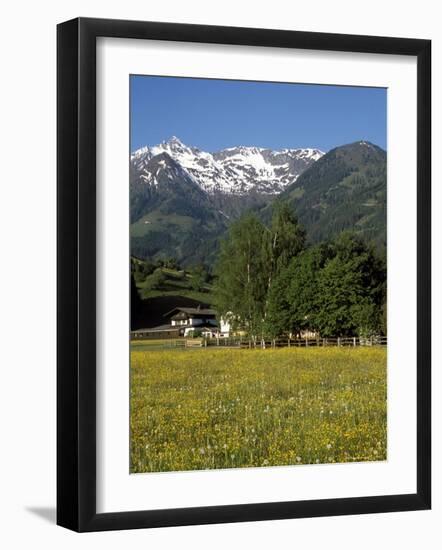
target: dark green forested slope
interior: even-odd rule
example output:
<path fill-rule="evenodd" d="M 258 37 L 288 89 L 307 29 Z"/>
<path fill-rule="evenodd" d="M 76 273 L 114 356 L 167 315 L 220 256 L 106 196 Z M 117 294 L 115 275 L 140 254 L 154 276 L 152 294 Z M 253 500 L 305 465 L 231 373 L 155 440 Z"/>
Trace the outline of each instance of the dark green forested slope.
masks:
<path fill-rule="evenodd" d="M 145 183 L 132 170 L 130 180 L 131 254 L 144 259 L 164 258 L 176 258 L 184 265 L 195 265 L 202 262 L 211 263 L 214 259 L 218 244 L 219 235 L 223 234 L 226 228 L 226 218 L 212 205 L 208 196 L 178 164 L 166 154 L 161 154 L 151 161 L 151 169 L 156 172 L 157 184 L 152 186 Z"/>
<path fill-rule="evenodd" d="M 315 163 L 299 177 L 297 181 L 279 195 L 278 200 L 287 201 L 294 210 L 299 220 L 306 230 L 309 241 L 315 243 L 329 239 L 344 230 L 352 230 L 366 240 L 373 240 L 380 248 L 386 244 L 386 152 L 379 147 L 368 142 L 362 141 L 338 147 L 330 151 Z M 263 212 L 263 218 L 271 213 Z"/>

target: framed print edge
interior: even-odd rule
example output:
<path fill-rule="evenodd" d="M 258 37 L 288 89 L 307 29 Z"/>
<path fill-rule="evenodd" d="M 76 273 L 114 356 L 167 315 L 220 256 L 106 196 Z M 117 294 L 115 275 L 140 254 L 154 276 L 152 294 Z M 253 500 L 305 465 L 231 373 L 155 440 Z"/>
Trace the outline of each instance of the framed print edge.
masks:
<path fill-rule="evenodd" d="M 57 524 L 76 531 L 90 531 L 248 521 L 418 510 L 428 509 L 431 505 L 431 382 L 430 308 L 431 292 L 430 233 L 431 175 L 431 42 L 424 40 L 235 28 L 95 19 L 76 19 L 60 24 L 57 29 L 57 369 Z M 96 388 L 96 185 L 96 38 L 112 37 L 223 44 L 406 55 L 416 56 L 418 69 L 417 174 L 417 413 L 417 493 L 366 497 L 198 507 L 96 514 Z"/>
<path fill-rule="evenodd" d="M 417 491 L 422 500 L 431 508 L 431 42 L 427 41 L 417 55 L 418 62 L 417 71 L 418 94 L 417 101 L 417 242 L 417 380 Z"/>
<path fill-rule="evenodd" d="M 79 458 L 77 405 L 78 399 L 78 357 L 77 334 L 78 275 L 77 234 L 78 207 L 77 200 L 78 176 L 77 166 L 78 148 L 78 70 L 78 21 L 73 21 L 59 26 L 57 30 L 57 523 L 74 530 L 79 530 L 78 474 Z"/>

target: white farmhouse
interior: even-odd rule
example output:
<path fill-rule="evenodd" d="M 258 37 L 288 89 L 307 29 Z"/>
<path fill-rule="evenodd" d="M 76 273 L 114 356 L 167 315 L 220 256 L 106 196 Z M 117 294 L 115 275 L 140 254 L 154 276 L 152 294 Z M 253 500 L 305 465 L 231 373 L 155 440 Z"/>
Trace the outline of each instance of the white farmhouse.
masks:
<path fill-rule="evenodd" d="M 198 330 L 203 336 L 210 337 L 215 336 L 218 331 L 218 324 L 216 318 L 216 312 L 212 309 L 196 307 L 197 308 L 183 307 L 178 307 L 164 315 L 170 318 L 171 327 L 179 328 L 184 337 L 189 336 L 195 331 Z"/>

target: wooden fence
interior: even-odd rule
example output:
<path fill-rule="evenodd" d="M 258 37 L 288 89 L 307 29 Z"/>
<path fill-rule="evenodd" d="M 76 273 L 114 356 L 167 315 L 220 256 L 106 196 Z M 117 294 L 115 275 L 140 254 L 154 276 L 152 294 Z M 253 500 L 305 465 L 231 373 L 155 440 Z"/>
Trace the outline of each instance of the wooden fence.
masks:
<path fill-rule="evenodd" d="M 387 346 L 387 337 L 374 336 L 368 338 L 354 337 L 317 338 L 279 339 L 266 339 L 254 341 L 244 338 L 207 338 L 173 339 L 157 342 L 154 346 L 148 345 L 150 349 L 159 348 L 178 348 L 189 349 L 214 347 L 221 348 L 254 349 L 298 348 L 301 347 L 307 348 L 320 347 L 348 347 L 371 346 Z"/>
<path fill-rule="evenodd" d="M 289 347 L 345 347 L 372 346 L 387 346 L 387 337 L 374 336 L 369 338 L 355 337 L 318 338 L 279 339 L 254 341 L 250 340 L 241 340 L 236 341 L 236 346 L 245 349 L 272 349 Z M 220 340 L 213 339 L 208 341 L 208 345 L 213 346 L 226 345 Z"/>

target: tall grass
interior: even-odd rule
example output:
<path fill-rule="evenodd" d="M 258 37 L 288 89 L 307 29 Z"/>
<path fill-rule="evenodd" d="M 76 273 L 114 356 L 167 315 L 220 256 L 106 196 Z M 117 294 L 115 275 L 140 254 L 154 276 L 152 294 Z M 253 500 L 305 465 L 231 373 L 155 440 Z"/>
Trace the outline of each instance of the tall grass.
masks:
<path fill-rule="evenodd" d="M 135 351 L 131 351 L 131 473 L 262 466 L 386 460 L 386 350 L 378 348 L 338 348 L 292 349 L 256 350 Z"/>

